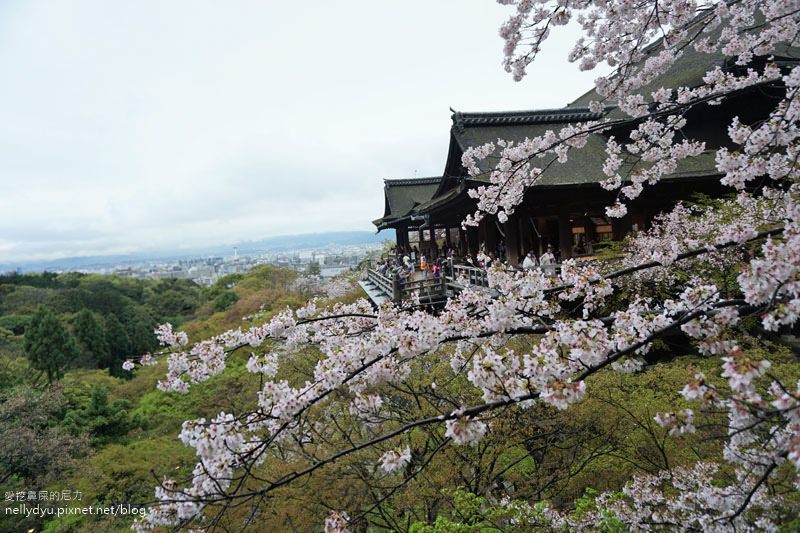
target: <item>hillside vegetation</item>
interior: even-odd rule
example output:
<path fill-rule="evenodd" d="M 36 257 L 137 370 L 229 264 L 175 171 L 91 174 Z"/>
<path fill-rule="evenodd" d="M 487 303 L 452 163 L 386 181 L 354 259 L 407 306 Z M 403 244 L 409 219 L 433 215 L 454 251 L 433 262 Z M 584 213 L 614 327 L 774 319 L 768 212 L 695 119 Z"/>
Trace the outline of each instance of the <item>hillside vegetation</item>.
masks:
<path fill-rule="evenodd" d="M 257 383 L 244 379 L 245 367 L 234 360 L 225 375 L 185 396 L 161 392 L 155 387 L 164 370 L 162 365 L 125 372 L 120 366 L 130 355 L 151 352 L 159 347 L 152 330 L 160 323 L 170 322 L 201 338 L 242 324 L 241 317 L 301 304 L 309 295 L 289 287 L 298 275 L 291 271 L 265 266 L 248 273 L 227 275 L 210 288 L 203 288 L 187 280 L 144 281 L 120 277 L 71 273 L 9 274 L 0 276 L 0 482 L 5 496 L 0 521 L 0 531 L 98 531 L 130 526 L 130 517 L 66 516 L 23 517 L 5 514 L 5 508 L 18 506 L 17 492 L 46 491 L 80 493 L 80 500 L 27 500 L 30 506 L 54 507 L 143 503 L 152 499 L 154 487 L 163 473 L 192 465 L 192 455 L 176 438 L 183 420 L 216 414 L 223 406 L 251 400 Z M 37 315 L 47 315 L 45 329 L 63 328 L 64 335 L 57 342 L 75 346 L 60 372 L 50 378 L 30 357 Z"/>
<path fill-rule="evenodd" d="M 183 281 L 146 282 L 105 276 L 53 275 L 3 276 L 0 280 L 0 474 L 5 492 L 70 492 L 71 500 L 29 502 L 53 509 L 86 506 L 139 505 L 152 501 L 154 488 L 163 477 L 188 478 L 197 458 L 176 438 L 185 420 L 253 409 L 261 381 L 245 367 L 251 352 L 242 350 L 230 357 L 224 372 L 182 394 L 157 390 L 166 366 L 138 367 L 131 373 L 117 371 L 118 338 L 127 339 L 125 354 L 155 349 L 152 326 L 169 320 L 197 340 L 237 327 L 260 323 L 287 306 L 296 308 L 308 299 L 310 284 L 295 283 L 296 273 L 265 266 L 246 275 L 231 275 L 207 290 Z M 717 361 L 697 356 L 678 337 L 661 344 L 642 373 L 602 372 L 591 378 L 588 398 L 567 412 L 542 404 L 528 410 L 508 411 L 497 417 L 487 438 L 475 446 L 445 446 L 442 428 L 414 429 L 408 437 L 411 449 L 423 457 L 439 444 L 421 472 L 408 468 L 400 486 L 371 481 L 380 450 L 371 450 L 326 467 L 255 505 L 229 508 L 218 524 L 221 530 L 318 531 L 332 505 L 363 510 L 353 521 L 357 530 L 444 531 L 529 531 L 535 523 L 525 502 L 546 502 L 578 514 L 592 510 L 598 491 L 618 491 L 634 475 L 721 457 L 721 440 L 689 435 L 673 438 L 652 420 L 657 411 L 674 411 L 687 405 L 677 392 L 699 370 L 720 384 Z M 386 391 L 385 401 L 398 420 L 429 416 L 432 378 L 437 384 L 436 394 L 472 404 L 480 399 L 463 375 L 453 376 L 447 353 L 435 353 L 406 380 L 408 390 Z M 49 386 L 44 372 L 33 369 L 25 351 L 27 330 L 44 305 L 75 340 L 77 355 Z M 1 514 L 0 531 L 115 531 L 129 528 L 134 517 L 77 514 L 22 517 Z M 796 356 L 784 345 L 760 343 L 749 347 L 755 357 L 770 351 L 772 374 L 789 382 L 798 378 Z M 283 377 L 292 383 L 308 379 L 320 354 L 302 350 L 281 354 L 291 370 Z M 321 415 L 338 421 L 343 435 L 360 433 L 360 423 L 346 410 Z M 269 456 L 259 473 L 276 478 L 286 466 L 279 456 Z M 703 413 L 697 423 L 724 428 L 724 413 Z M 529 349 L 536 337 L 513 339 L 514 349 Z M 355 288 L 336 301 L 351 302 L 360 296 Z M 337 449 L 341 441 L 321 442 L 318 450 Z M 20 506 L 18 501 L 3 501 L 4 508 Z M 613 521 L 601 527 L 609 531 L 619 527 Z M 94 331 L 94 335 L 81 334 L 81 326 Z"/>

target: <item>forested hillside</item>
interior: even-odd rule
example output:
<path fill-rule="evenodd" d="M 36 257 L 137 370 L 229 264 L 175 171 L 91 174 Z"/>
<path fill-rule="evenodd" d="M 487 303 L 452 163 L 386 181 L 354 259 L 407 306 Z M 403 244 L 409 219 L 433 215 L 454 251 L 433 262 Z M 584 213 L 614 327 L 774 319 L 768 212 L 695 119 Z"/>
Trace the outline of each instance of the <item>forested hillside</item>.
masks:
<path fill-rule="evenodd" d="M 145 281 L 119 277 L 71 273 L 9 274 L 0 276 L 0 483 L 5 495 L 3 509 L 21 504 L 16 495 L 25 491 L 27 504 L 52 509 L 91 505 L 134 504 L 152 500 L 154 487 L 165 470 L 192 464 L 192 453 L 177 440 L 182 420 L 213 415 L 221 408 L 253 395 L 256 384 L 243 379 L 244 365 L 233 363 L 227 373 L 205 387 L 185 396 L 157 391 L 156 384 L 165 371 L 163 365 L 129 372 L 121 368 L 126 359 L 158 349 L 153 329 L 166 321 L 202 337 L 242 324 L 242 317 L 256 314 L 263 319 L 274 309 L 298 305 L 320 286 L 316 283 L 295 283 L 296 273 L 266 266 L 247 274 L 230 274 L 208 289 L 186 280 Z M 0 513 L 0 530 L 95 531 L 130 527 L 131 516 L 115 517 L 73 515 L 58 517 L 54 515 L 23 517 Z M 27 498 L 29 492 L 56 492 L 69 491 L 74 498 L 55 501 Z"/>
<path fill-rule="evenodd" d="M 2 399 L 0 405 L 0 473 L 5 491 L 68 492 L 70 500 L 28 502 L 55 510 L 85 506 L 140 505 L 154 501 L 154 488 L 164 479 L 189 479 L 197 461 L 195 451 L 177 438 L 186 420 L 213 419 L 221 412 L 237 414 L 252 412 L 269 372 L 258 365 L 261 357 L 275 355 L 281 364 L 274 382 L 307 383 L 321 355 L 315 348 L 287 348 L 279 342 L 233 350 L 224 371 L 182 393 L 158 390 L 167 370 L 164 362 L 124 372 L 120 365 L 133 348 L 153 349 L 152 325 L 169 320 L 196 341 L 230 330 L 266 324 L 286 308 L 299 310 L 310 296 L 321 295 L 318 305 L 352 304 L 361 294 L 344 279 L 325 286 L 285 270 L 265 267 L 246 275 L 233 275 L 207 290 L 184 282 L 142 282 L 110 277 L 69 275 L 5 276 L 2 288 Z M 701 372 L 711 385 L 725 386 L 715 358 L 702 357 L 680 332 L 658 342 L 639 373 L 600 372 L 590 377 L 585 400 L 565 411 L 543 401 L 527 409 L 505 410 L 484 418 L 491 428 L 482 440 L 470 446 L 446 446 L 450 440 L 440 424 L 410 429 L 399 442 L 408 457 L 388 457 L 394 449 L 376 445 L 315 470 L 312 474 L 273 490 L 271 498 L 248 499 L 246 505 L 208 506 L 219 530 L 317 531 L 332 509 L 349 508 L 350 528 L 361 531 L 393 530 L 418 532 L 481 531 L 532 531 L 548 523 L 547 508 L 568 512 L 575 522 L 591 516 L 604 516 L 600 530 L 625 530 L 614 514 L 598 508 L 597 497 L 603 491 L 618 492 L 636 475 L 655 474 L 704 461 L 722 463 L 724 428 L 726 413 L 712 410 L 698 414 L 694 423 L 705 430 L 702 434 L 682 433 L 656 423 L 657 413 L 678 412 L 690 404 L 677 391 Z M 457 406 L 480 404 L 481 394 L 453 365 L 459 356 L 450 346 L 422 356 L 401 385 L 386 387 L 376 410 L 355 397 L 308 413 L 306 441 L 290 441 L 265 456 L 241 491 L 258 490 L 269 480 L 292 474 L 293 460 L 309 465 L 334 451 Z M 114 516 L 67 514 L 23 517 L 0 515 L 0 530 L 111 531 L 129 529 L 135 515 Z M 59 373 L 37 369 L 30 353 L 35 325 L 45 321 L 63 330 L 59 346 L 74 344 Z M 744 346 L 750 359 L 771 358 L 770 377 L 790 382 L 798 379 L 796 353 L 777 336 Z M 502 348 L 525 354 L 542 342 L 542 335 L 522 335 L 508 341 Z M 777 482 L 772 488 L 785 498 L 785 510 L 795 507 L 797 493 Z M 786 515 L 780 517 L 787 531 L 799 525 Z M 734 472 L 723 467 L 716 479 L 730 479 Z M 321 431 L 322 425 L 334 421 L 336 431 Z M 19 507 L 20 501 L 4 501 L 4 508 Z M 729 273 L 718 271 L 720 285 Z M 609 300 L 609 311 L 620 304 Z M 788 464 L 782 476 L 791 476 Z"/>

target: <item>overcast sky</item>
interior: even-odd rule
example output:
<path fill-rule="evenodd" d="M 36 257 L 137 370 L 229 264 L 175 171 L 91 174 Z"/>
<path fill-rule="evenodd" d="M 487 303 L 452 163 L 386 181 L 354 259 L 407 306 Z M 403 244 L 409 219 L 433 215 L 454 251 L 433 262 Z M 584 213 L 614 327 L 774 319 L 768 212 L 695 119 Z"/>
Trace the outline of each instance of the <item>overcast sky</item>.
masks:
<path fill-rule="evenodd" d="M 449 106 L 462 112 L 560 107 L 590 88 L 596 73 L 579 73 L 566 59 L 570 37 L 554 38 L 527 80 L 517 84 L 501 69 L 502 43 L 496 32 L 508 11 L 491 0 L 235 1 L 1 1 L 0 9 L 0 263 L 71 256 L 179 249 L 288 234 L 373 228 L 369 222 L 383 214 L 382 179 L 442 174 L 451 125 Z"/>

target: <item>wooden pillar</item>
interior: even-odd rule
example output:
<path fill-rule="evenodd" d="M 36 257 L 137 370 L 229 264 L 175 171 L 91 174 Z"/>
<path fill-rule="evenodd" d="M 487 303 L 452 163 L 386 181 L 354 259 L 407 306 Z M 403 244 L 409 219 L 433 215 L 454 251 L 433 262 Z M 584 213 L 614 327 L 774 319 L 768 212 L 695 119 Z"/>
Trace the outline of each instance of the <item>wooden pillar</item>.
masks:
<path fill-rule="evenodd" d="M 408 229 L 408 225 L 404 225 L 396 229 L 397 233 L 397 243 L 398 247 L 404 250 L 409 248 Z"/>
<path fill-rule="evenodd" d="M 635 231 L 644 231 L 646 228 L 646 214 L 643 212 L 632 213 L 631 217 L 632 225 Z"/>
<path fill-rule="evenodd" d="M 594 245 L 592 241 L 594 237 L 594 226 L 591 220 L 591 217 L 587 216 L 583 219 L 584 235 L 584 243 L 585 253 L 589 254 L 594 252 Z"/>
<path fill-rule="evenodd" d="M 495 253 L 497 248 L 499 233 L 497 226 L 496 220 L 493 218 L 489 219 L 485 219 L 486 225 L 486 254 Z"/>
<path fill-rule="evenodd" d="M 520 253 L 520 234 L 519 227 L 520 217 L 516 215 L 512 215 L 504 225 L 506 256 L 507 262 L 513 266 L 519 266 L 521 254 Z"/>
<path fill-rule="evenodd" d="M 452 246 L 451 234 L 451 230 L 450 226 L 446 224 L 445 227 L 445 247 L 449 250 Z"/>
<path fill-rule="evenodd" d="M 622 218 L 610 218 L 611 226 L 612 224 L 613 240 L 622 240 L 625 236 L 631 232 L 632 228 L 631 215 L 627 215 Z"/>
<path fill-rule="evenodd" d="M 430 244 L 428 256 L 429 261 L 433 262 L 438 255 L 438 251 L 437 253 L 438 246 L 436 238 L 436 226 L 433 218 L 429 218 L 429 224 Z"/>
<path fill-rule="evenodd" d="M 465 240 L 468 253 L 472 254 L 473 258 L 475 258 L 479 250 L 479 228 L 475 226 L 469 226 L 465 232 Z"/>
<path fill-rule="evenodd" d="M 539 257 L 546 251 L 547 244 L 554 244 L 549 241 L 549 230 L 547 218 L 543 216 L 539 216 L 537 219 L 537 223 L 539 232 L 538 245 L 538 255 Z"/>
<path fill-rule="evenodd" d="M 558 225 L 559 247 L 561 257 L 561 261 L 568 259 L 572 257 L 572 224 L 570 220 L 569 212 L 563 210 L 559 212 L 558 219 Z"/>
<path fill-rule="evenodd" d="M 394 302 L 399 304 L 402 300 L 402 285 L 398 275 L 395 274 L 392 281 L 392 289 L 393 287 L 392 297 Z"/>
<path fill-rule="evenodd" d="M 534 249 L 534 241 L 536 233 L 531 218 L 527 216 L 518 216 L 518 227 L 520 244 L 519 251 L 520 258 L 523 258 L 530 251 Z"/>

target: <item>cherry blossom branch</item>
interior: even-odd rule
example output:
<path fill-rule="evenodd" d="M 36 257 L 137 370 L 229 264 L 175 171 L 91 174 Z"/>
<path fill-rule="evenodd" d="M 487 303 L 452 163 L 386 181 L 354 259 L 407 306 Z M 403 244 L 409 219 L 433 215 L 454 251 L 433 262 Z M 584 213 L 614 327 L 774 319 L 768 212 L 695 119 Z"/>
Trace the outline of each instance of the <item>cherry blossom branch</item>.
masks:
<path fill-rule="evenodd" d="M 285 475 L 261 489 L 233 494 L 215 495 L 207 497 L 197 498 L 193 501 L 211 504 L 231 499 L 249 498 L 265 494 L 309 475 L 326 465 L 334 463 L 345 457 L 393 439 L 415 428 L 441 423 L 450 420 L 473 418 L 484 413 L 539 398 L 541 392 L 533 392 L 516 397 L 498 400 L 456 410 L 450 413 L 417 420 L 364 442 L 338 452 L 324 459 L 319 460 L 304 468 Z M 606 357 L 602 362 L 586 369 L 575 377 L 575 381 L 580 382 L 625 356 L 635 352 L 665 334 L 699 317 L 711 313 L 706 309 L 699 309 L 684 313 L 680 318 L 655 331 L 643 339 Z M 729 307 L 750 308 L 743 300 L 736 299 L 717 302 L 712 307 L 717 310 Z M 181 499 L 163 499 L 156 502 L 145 503 L 181 503 Z"/>

